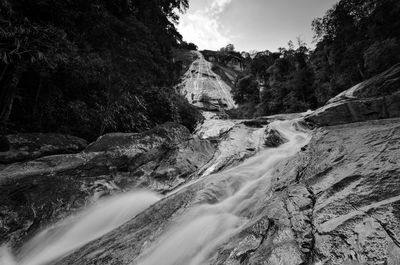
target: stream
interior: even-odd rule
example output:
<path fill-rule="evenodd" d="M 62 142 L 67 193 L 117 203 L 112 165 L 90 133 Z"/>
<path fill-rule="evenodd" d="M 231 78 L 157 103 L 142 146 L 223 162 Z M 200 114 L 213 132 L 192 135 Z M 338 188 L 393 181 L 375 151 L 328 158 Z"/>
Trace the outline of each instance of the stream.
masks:
<path fill-rule="evenodd" d="M 143 265 L 191 265 L 206 264 L 217 247 L 244 228 L 260 206 L 257 202 L 262 201 L 268 194 L 273 173 L 280 162 L 296 154 L 310 139 L 310 134 L 298 124 L 298 119 L 275 120 L 268 125 L 268 129 L 274 129 L 280 133 L 285 140 L 284 144 L 276 148 L 263 148 L 254 156 L 238 164 L 219 173 L 203 176 L 164 196 L 172 196 L 193 184 L 200 181 L 204 183 L 205 188 L 197 193 L 193 203 L 179 215 L 170 220 L 158 238 L 151 243 L 135 260 L 134 264 Z M 133 191 L 100 200 L 79 213 L 49 227 L 35 236 L 20 249 L 15 259 L 6 248 L 0 249 L 0 265 L 40 265 L 51 264 L 56 261 L 88 243 L 112 231 L 132 219 L 152 205 L 163 199 L 161 195 L 148 191 Z M 201 95 L 209 92 L 211 98 L 216 98 L 226 106 L 233 108 L 234 104 L 227 86 L 211 70 L 211 65 L 199 54 L 199 59 L 194 62 L 188 72 L 185 88 L 187 98 L 195 104 Z M 208 131 L 212 132 L 214 127 L 219 129 L 227 124 L 232 127 L 235 123 L 228 120 L 224 121 L 210 117 L 204 123 Z M 260 132 L 265 133 L 263 128 Z M 203 135 L 208 135 L 203 131 Z"/>

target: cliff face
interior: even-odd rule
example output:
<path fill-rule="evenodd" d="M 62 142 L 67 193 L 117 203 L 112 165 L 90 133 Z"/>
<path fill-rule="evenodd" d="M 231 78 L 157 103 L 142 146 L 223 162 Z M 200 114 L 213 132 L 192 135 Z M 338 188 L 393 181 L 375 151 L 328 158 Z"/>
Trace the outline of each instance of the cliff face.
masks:
<path fill-rule="evenodd" d="M 250 120 L 225 120 L 222 109 L 232 107 L 228 94 L 218 92 L 215 74 L 209 74 L 208 63 L 198 58 L 189 71 L 181 90 L 196 105 L 204 110 L 205 122 L 199 125 L 194 136 L 182 126 L 172 123 L 163 125 L 143 134 L 112 134 L 103 136 L 79 154 L 51 156 L 9 165 L 0 171 L 0 208 L 2 216 L 2 240 L 18 245 L 44 225 L 59 220 L 101 197 L 140 187 L 166 194 L 164 198 L 118 228 L 50 264 L 288 264 L 383 264 L 398 265 L 400 258 L 400 119 L 400 101 L 394 100 L 399 94 L 398 78 L 399 65 L 335 98 L 326 106 L 312 113 L 274 116 Z M 209 101 L 196 101 L 204 95 L 209 95 Z"/>
<path fill-rule="evenodd" d="M 197 58 L 193 63 L 183 78 L 184 80 L 178 87 L 179 92 L 185 96 L 190 103 L 204 110 L 215 111 L 219 111 L 222 109 L 232 109 L 236 106 L 231 94 L 231 87 L 224 82 L 219 76 L 212 71 L 212 66 L 210 62 L 206 61 L 204 57 L 200 52 L 196 52 Z"/>

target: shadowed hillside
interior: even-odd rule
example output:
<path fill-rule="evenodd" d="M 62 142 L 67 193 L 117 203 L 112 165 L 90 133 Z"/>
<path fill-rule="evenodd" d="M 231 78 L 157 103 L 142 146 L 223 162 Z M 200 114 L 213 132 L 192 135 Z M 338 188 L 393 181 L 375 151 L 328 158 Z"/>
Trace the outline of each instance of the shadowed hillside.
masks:
<path fill-rule="evenodd" d="M 173 62 L 171 52 L 173 48 L 192 47 L 184 42 L 175 27 L 179 14 L 188 8 L 188 0 L 148 0 L 130 1 L 84 0 L 80 1 L 50 0 L 41 1 L 25 0 L 0 0 L 1 27 L 0 36 L 0 118 L 1 131 L 9 133 L 25 131 L 54 132 L 68 133 L 92 140 L 105 132 L 120 131 L 139 132 L 168 121 L 175 121 L 183 124 L 192 129 L 200 116 L 183 98 L 175 94 L 172 88 L 178 81 L 181 71 L 181 64 Z"/>

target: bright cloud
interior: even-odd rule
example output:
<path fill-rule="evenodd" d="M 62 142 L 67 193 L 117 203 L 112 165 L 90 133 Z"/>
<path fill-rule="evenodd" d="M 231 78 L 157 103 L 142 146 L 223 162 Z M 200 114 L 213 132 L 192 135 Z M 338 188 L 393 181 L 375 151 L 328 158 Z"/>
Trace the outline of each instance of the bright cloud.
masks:
<path fill-rule="evenodd" d="M 201 0 L 205 2 L 204 8 L 193 12 L 190 11 L 186 14 L 182 16 L 178 29 L 186 41 L 195 43 L 201 49 L 218 49 L 226 45 L 231 42 L 231 37 L 224 29 L 219 22 L 219 18 L 226 8 L 233 0 L 211 0 L 207 1 Z"/>
<path fill-rule="evenodd" d="M 231 0 L 214 0 L 211 2 L 211 6 L 210 8 L 213 13 L 215 13 L 215 15 L 218 15 L 223 12 L 228 5 L 233 1 Z"/>

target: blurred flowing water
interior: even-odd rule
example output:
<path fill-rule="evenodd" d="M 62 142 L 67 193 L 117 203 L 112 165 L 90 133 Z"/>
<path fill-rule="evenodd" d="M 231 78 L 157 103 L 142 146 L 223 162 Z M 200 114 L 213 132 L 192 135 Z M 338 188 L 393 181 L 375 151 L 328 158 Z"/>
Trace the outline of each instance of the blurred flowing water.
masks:
<path fill-rule="evenodd" d="M 76 216 L 60 222 L 44 230 L 24 245 L 20 252 L 18 262 L 4 247 L 0 252 L 0 265 L 11 265 L 15 264 L 24 265 L 36 265 L 47 264 L 52 261 L 66 255 L 72 251 L 105 234 L 120 226 L 150 206 L 158 201 L 161 197 L 155 193 L 146 191 L 134 191 L 101 200 Z"/>
<path fill-rule="evenodd" d="M 250 221 L 253 214 L 264 207 L 262 203 L 268 195 L 271 180 L 278 163 L 296 154 L 302 147 L 308 143 L 310 136 L 306 130 L 301 129 L 296 120 L 274 121 L 268 127 L 277 130 L 288 141 L 277 148 L 265 149 L 255 156 L 228 170 L 193 182 L 204 181 L 206 187 L 196 194 L 196 198 L 191 207 L 184 212 L 182 216 L 178 217 L 146 251 L 139 256 L 136 263 L 140 265 L 193 265 L 206 264 L 210 256 L 219 246 L 244 227 Z M 146 191 L 134 191 L 102 200 L 74 217 L 69 218 L 41 232 L 31 240 L 21 249 L 17 260 L 5 249 L 0 249 L 0 265 L 41 265 L 48 264 L 68 254 L 74 250 L 102 236 L 125 223 L 162 198 L 158 194 Z M 190 185 L 190 183 L 166 196 L 171 196 Z"/>
<path fill-rule="evenodd" d="M 195 203 L 165 231 L 159 240 L 139 257 L 137 264 L 142 265 L 193 265 L 208 264 L 208 260 L 218 246 L 227 241 L 230 237 L 239 232 L 250 221 L 252 216 L 257 213 L 257 210 L 262 208 L 268 194 L 273 173 L 279 162 L 296 154 L 310 139 L 308 132 L 300 129 L 296 121 L 277 121 L 270 124 L 269 127 L 278 130 L 287 141 L 286 143 L 277 148 L 267 149 L 239 165 L 224 172 L 206 178 L 206 187 L 197 195 Z"/>

